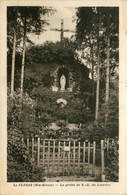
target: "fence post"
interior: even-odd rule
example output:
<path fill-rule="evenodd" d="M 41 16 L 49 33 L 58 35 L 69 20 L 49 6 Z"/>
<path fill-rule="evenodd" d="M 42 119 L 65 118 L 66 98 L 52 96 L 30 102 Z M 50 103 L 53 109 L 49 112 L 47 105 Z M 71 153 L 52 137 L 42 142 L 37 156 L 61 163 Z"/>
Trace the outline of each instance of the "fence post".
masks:
<path fill-rule="evenodd" d="M 75 141 L 73 141 L 73 176 L 75 172 L 74 167 L 75 169 Z"/>
<path fill-rule="evenodd" d="M 45 159 L 45 141 L 43 139 L 43 165 L 44 167 Z"/>
<path fill-rule="evenodd" d="M 89 173 L 90 161 L 90 142 L 88 142 L 88 175 Z"/>
<path fill-rule="evenodd" d="M 60 140 L 58 143 L 58 176 L 60 172 Z"/>
<path fill-rule="evenodd" d="M 53 172 L 54 174 L 54 170 L 55 166 L 54 167 L 55 159 L 55 139 L 53 142 Z"/>
<path fill-rule="evenodd" d="M 40 138 L 38 138 L 37 151 L 38 151 L 37 154 L 37 166 L 39 166 L 40 162 Z"/>
<path fill-rule="evenodd" d="M 69 145 L 68 158 L 68 175 L 70 175 L 70 145 L 71 145 L 69 140 Z"/>
<path fill-rule="evenodd" d="M 50 171 L 49 170 L 50 167 L 49 166 L 50 161 L 49 163 L 50 153 L 50 141 L 48 141 L 48 160 L 47 158 L 48 162 L 48 175 Z"/>
<path fill-rule="evenodd" d="M 64 152 L 65 146 L 65 142 L 64 140 L 63 151 L 63 176 L 66 169 L 65 156 L 65 150 Z"/>
<path fill-rule="evenodd" d="M 95 156 L 96 144 L 94 140 L 93 145 L 93 162 L 92 171 L 92 175 L 95 176 Z"/>
<path fill-rule="evenodd" d="M 105 181 L 104 168 L 104 140 L 101 140 L 101 178 L 103 182 Z"/>
<path fill-rule="evenodd" d="M 85 174 L 85 141 L 83 144 L 83 174 Z"/>
<path fill-rule="evenodd" d="M 80 176 L 80 143 L 79 141 L 78 148 L 78 170 Z"/>
<path fill-rule="evenodd" d="M 32 138 L 32 163 L 34 163 L 34 138 Z"/>

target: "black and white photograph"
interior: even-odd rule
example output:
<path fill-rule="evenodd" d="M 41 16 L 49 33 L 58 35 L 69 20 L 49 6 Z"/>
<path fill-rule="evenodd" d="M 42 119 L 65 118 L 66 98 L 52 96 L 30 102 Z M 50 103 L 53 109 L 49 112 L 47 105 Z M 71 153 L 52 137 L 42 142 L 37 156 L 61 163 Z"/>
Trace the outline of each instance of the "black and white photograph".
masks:
<path fill-rule="evenodd" d="M 7 182 L 73 182 L 77 181 L 84 182 L 119 182 L 119 7 L 89 6 L 68 7 L 42 6 L 7 6 L 7 106 Z"/>
<path fill-rule="evenodd" d="M 122 195 L 126 194 L 127 190 L 126 182 L 127 178 L 127 156 L 126 152 L 127 144 L 127 136 L 126 132 L 127 122 L 127 70 L 126 66 L 127 56 L 127 28 L 126 11 L 127 5 L 124 1 L 85 1 L 56 0 L 50 1 L 8 1 L 0 0 L 0 98 L 0 195 L 36 195 L 79 195 Z"/>

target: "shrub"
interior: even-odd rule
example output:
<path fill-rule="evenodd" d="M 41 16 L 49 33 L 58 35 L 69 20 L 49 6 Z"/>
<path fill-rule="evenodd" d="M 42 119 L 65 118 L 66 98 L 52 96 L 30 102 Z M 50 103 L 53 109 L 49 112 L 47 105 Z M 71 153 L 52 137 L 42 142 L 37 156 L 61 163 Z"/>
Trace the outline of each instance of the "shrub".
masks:
<path fill-rule="evenodd" d="M 8 182 L 22 182 L 39 181 L 43 181 L 43 169 L 41 172 L 36 166 L 34 167 L 33 168 L 32 163 L 29 157 L 26 146 L 22 138 L 24 138 L 26 133 L 27 134 L 29 133 L 24 131 L 27 129 L 27 128 L 31 130 L 30 125 L 32 126 L 33 125 L 32 120 L 34 117 L 34 102 L 26 93 L 23 97 L 22 102 L 21 100 L 21 96 L 16 91 L 13 96 L 12 98 L 12 96 L 8 94 L 8 132 L 7 159 L 7 176 Z"/>
<path fill-rule="evenodd" d="M 107 180 L 113 181 L 116 182 L 118 181 L 118 156 L 119 158 L 118 150 L 119 152 L 118 147 L 118 140 L 117 137 L 114 141 L 114 143 L 110 143 L 109 147 L 109 151 L 108 156 L 106 159 L 107 159 L 105 163 L 106 163 L 105 173 L 107 178 Z"/>
<path fill-rule="evenodd" d="M 15 129 L 15 127 L 20 130 L 23 134 L 23 135 L 27 137 L 28 135 L 34 132 L 35 114 L 35 108 L 34 110 L 35 105 L 35 101 L 29 97 L 30 96 L 26 93 L 24 94 L 22 98 L 21 97 L 20 93 L 16 92 L 13 94 L 13 98 L 10 94 L 10 92 L 8 89 L 8 129 L 13 126 Z"/>
<path fill-rule="evenodd" d="M 44 181 L 43 178 L 43 170 L 38 169 L 35 165 L 35 167 L 32 166 L 32 162 L 30 160 L 24 141 L 22 141 L 23 136 L 21 132 L 16 128 L 13 127 L 8 130 L 8 136 L 7 155 L 7 174 L 8 182 L 29 182 L 36 181 L 40 182 Z"/>

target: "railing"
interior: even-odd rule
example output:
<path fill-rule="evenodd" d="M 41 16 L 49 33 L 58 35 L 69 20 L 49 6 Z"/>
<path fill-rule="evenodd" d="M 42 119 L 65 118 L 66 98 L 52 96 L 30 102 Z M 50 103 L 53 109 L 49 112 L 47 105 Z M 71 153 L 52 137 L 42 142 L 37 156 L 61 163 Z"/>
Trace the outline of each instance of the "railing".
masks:
<path fill-rule="evenodd" d="M 27 149 L 30 155 L 33 164 L 36 164 L 39 168 L 40 166 L 44 167 L 45 173 L 48 174 L 57 174 L 57 175 L 61 174 L 65 175 L 82 174 L 90 174 L 95 175 L 95 160 L 96 144 L 95 142 L 91 143 L 87 141 L 83 142 L 80 142 L 76 140 L 61 140 L 45 139 L 45 140 L 41 138 L 27 138 Z"/>

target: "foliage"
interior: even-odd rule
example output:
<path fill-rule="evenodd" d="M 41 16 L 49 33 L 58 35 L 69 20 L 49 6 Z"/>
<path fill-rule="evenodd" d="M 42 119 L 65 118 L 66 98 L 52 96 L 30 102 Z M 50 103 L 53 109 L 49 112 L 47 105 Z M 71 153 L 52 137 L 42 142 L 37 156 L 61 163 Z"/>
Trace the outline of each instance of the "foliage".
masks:
<path fill-rule="evenodd" d="M 105 72 L 104 70 L 107 64 L 107 59 L 106 61 L 107 55 L 107 37 L 111 38 L 110 39 L 110 66 L 111 74 L 114 74 L 114 70 L 118 65 L 118 23 L 119 25 L 118 18 L 119 14 L 117 13 L 119 12 L 118 8 L 114 7 L 91 7 L 87 8 L 83 7 L 79 7 L 81 8 L 78 8 L 76 14 L 77 18 L 76 31 L 76 40 L 79 46 L 79 50 L 82 50 L 83 54 L 81 57 L 88 63 L 92 70 L 91 70 L 93 75 L 94 71 L 94 67 L 96 67 L 97 63 L 97 42 L 99 42 L 99 52 L 100 58 L 101 76 L 102 81 L 104 78 Z M 99 31 L 99 34 L 96 33 Z"/>
<path fill-rule="evenodd" d="M 36 115 L 41 124 L 46 125 L 52 122 L 59 120 L 64 120 L 71 123 L 82 123 L 86 121 L 94 119 L 93 118 L 93 116 L 89 107 L 89 104 L 87 94 L 82 98 L 77 96 L 73 93 L 71 93 L 67 92 L 62 94 L 62 98 L 66 99 L 67 103 L 67 105 L 63 108 L 62 108 L 56 103 L 57 99 L 61 98 L 61 92 L 56 92 L 58 93 L 52 92 L 49 88 L 49 91 L 47 88 L 39 87 L 38 89 L 34 89 L 33 93 L 35 100 L 37 96 L 36 113 Z"/>
<path fill-rule="evenodd" d="M 105 172 L 107 180 L 114 181 L 112 182 L 117 182 L 118 180 L 118 164 L 119 152 L 119 148 L 118 141 L 117 137 L 115 138 L 113 144 L 110 140 L 109 144 L 110 142 L 109 146 L 109 150 L 107 158 L 104 159 L 106 159 L 106 163 L 105 161 L 106 165 Z"/>
<path fill-rule="evenodd" d="M 31 135 L 33 131 L 34 133 L 35 112 L 34 108 L 35 104 L 35 101 L 31 99 L 27 93 L 24 94 L 22 99 L 19 92 L 18 94 L 18 91 L 13 94 L 13 98 L 10 94 L 10 92 L 8 89 L 8 128 L 10 128 L 10 126 L 16 127 L 18 129 L 25 135 L 23 136 L 27 136 L 30 132 Z"/>
<path fill-rule="evenodd" d="M 34 103 L 35 103 L 26 93 L 23 97 L 23 99 L 22 100 L 19 93 L 17 92 L 14 93 L 13 98 L 10 94 L 9 89 L 8 92 L 8 137 L 7 158 L 8 167 L 7 171 L 8 179 L 9 182 L 20 182 L 39 181 L 43 181 L 43 170 L 41 171 L 35 166 L 34 168 L 32 164 L 32 163 L 27 151 L 26 145 L 23 140 L 27 135 L 32 133 L 32 129 L 34 125 L 33 121 L 34 115 Z"/>
<path fill-rule="evenodd" d="M 82 140 L 88 139 L 91 141 L 96 141 L 99 143 L 101 139 L 108 138 L 108 137 L 112 138 L 116 136 L 118 136 L 118 122 L 119 118 L 118 109 L 118 79 L 116 78 L 114 78 L 110 84 L 111 85 L 110 90 L 110 94 L 109 101 L 108 105 L 104 103 L 101 104 L 100 109 L 100 114 L 98 122 L 95 121 L 95 122 L 84 124 L 81 129 L 81 134 L 80 136 Z"/>
<path fill-rule="evenodd" d="M 36 114 L 35 123 L 37 123 L 40 130 L 41 124 L 45 126 L 47 123 L 52 122 L 58 120 L 66 120 L 72 123 L 78 123 L 93 119 L 94 101 L 93 102 L 94 97 L 91 94 L 91 89 L 92 83 L 90 79 L 88 79 L 88 69 L 75 58 L 75 44 L 71 40 L 65 39 L 62 46 L 60 42 L 54 43 L 48 43 L 48 42 L 41 46 L 34 46 L 29 49 L 26 54 L 27 64 L 25 71 L 24 85 L 24 89 L 30 96 L 30 97 L 36 101 Z M 73 76 L 76 81 L 73 90 L 74 94 L 70 95 L 70 93 L 62 94 L 63 98 L 65 98 L 68 103 L 66 107 L 62 109 L 56 104 L 56 100 L 61 97 L 61 92 L 56 93 L 52 92 L 51 89 L 54 79 L 53 74 L 52 76 L 53 71 L 62 66 L 64 64 L 66 64 Z M 50 59 L 50 54 L 54 58 L 56 53 L 58 57 L 54 59 L 53 62 Z M 38 115 L 41 113 L 41 116 Z"/>
<path fill-rule="evenodd" d="M 48 41 L 41 45 L 37 46 L 33 46 L 28 49 L 26 53 L 26 59 L 28 63 L 40 63 L 40 62 L 45 64 L 54 63 L 65 64 L 69 64 L 75 61 L 76 58 L 77 60 L 77 56 L 75 52 L 76 48 L 76 43 L 72 40 L 70 40 L 66 38 L 62 43 L 60 42 L 53 43 Z"/>
<path fill-rule="evenodd" d="M 35 165 L 35 167 L 32 166 L 32 163 L 29 157 L 24 141 L 22 141 L 23 135 L 16 127 L 13 126 L 8 129 L 8 136 L 7 155 L 7 170 L 8 182 L 29 182 L 38 181 L 42 182 L 43 180 L 43 170 L 38 169 Z"/>
<path fill-rule="evenodd" d="M 25 70 L 24 87 L 24 91 L 26 91 L 35 102 L 34 108 L 31 108 L 27 110 L 26 105 L 22 105 L 22 113 L 21 118 L 23 115 L 24 123 L 22 119 L 18 119 L 20 115 L 16 116 L 18 120 L 16 121 L 20 123 L 20 127 L 18 123 L 18 129 L 19 127 L 26 136 L 31 132 L 32 135 L 39 134 L 42 132 L 43 127 L 52 122 L 59 120 L 65 120 L 71 123 L 82 123 L 93 120 L 93 106 L 94 108 L 93 98 L 91 95 L 91 88 L 92 84 L 88 76 L 88 69 L 82 64 L 75 59 L 75 54 L 74 49 L 75 47 L 73 42 L 67 39 L 65 39 L 62 46 L 59 42 L 55 43 L 47 43 L 42 46 L 34 46 L 29 50 L 30 54 L 26 56 L 30 56 L 30 62 L 27 57 L 27 65 Z M 73 93 L 63 93 L 62 96 L 66 99 L 68 103 L 66 107 L 62 109 L 60 107 L 56 102 L 58 98 L 61 98 L 61 92 L 55 93 L 51 91 L 51 87 L 54 79 L 51 73 L 57 68 L 62 66 L 64 62 L 72 70 L 73 76 L 76 81 L 75 85 L 73 89 Z M 54 63 L 41 63 L 40 58 L 38 62 L 34 62 L 39 56 L 42 57 L 45 51 L 49 52 L 52 51 L 52 45 L 56 49 L 56 53 L 62 57 L 59 58 L 64 60 L 60 64 L 56 63 L 57 59 Z M 36 52 L 32 53 L 31 49 L 39 51 L 37 55 Z M 50 58 L 45 57 L 41 60 L 46 59 L 50 61 Z M 16 99 L 15 104 L 19 104 Z M 24 99 L 26 98 L 26 94 L 24 94 Z M 64 56 L 65 51 L 67 55 Z M 44 51 L 41 49 L 44 48 Z"/>
<path fill-rule="evenodd" d="M 54 11 L 52 8 L 48 7 L 30 7 L 26 6 L 28 7 L 8 7 L 7 12 L 7 42 L 8 50 L 7 61 L 8 67 L 7 65 L 8 71 L 8 82 L 10 82 L 11 78 L 11 68 L 12 58 L 13 48 L 13 44 L 15 45 L 13 38 L 13 35 L 16 34 L 16 53 L 14 57 L 13 55 L 14 60 L 15 68 L 16 75 L 14 79 L 16 84 L 15 89 L 17 88 L 17 84 L 19 85 L 20 82 L 19 77 L 21 77 L 20 74 L 21 74 L 19 69 L 21 69 L 21 59 L 22 53 L 24 47 L 22 48 L 22 37 L 24 37 L 24 44 L 26 41 L 26 45 L 31 44 L 33 44 L 32 43 L 28 35 L 32 33 L 38 35 L 45 30 L 45 26 L 49 24 L 45 17 L 45 15 L 54 13 Z M 24 73 L 23 76 L 24 78 Z"/>
<path fill-rule="evenodd" d="M 23 35 L 23 33 L 24 21 L 26 17 L 26 32 L 27 34 L 31 33 L 39 35 L 39 34 L 45 30 L 45 26 L 49 24 L 45 17 L 45 15 L 52 14 L 56 11 L 51 8 L 52 7 L 37 7 L 39 6 L 33 7 L 23 7 L 15 6 L 17 7 L 11 6 L 13 7 L 8 7 L 7 14 L 7 24 L 8 42 L 8 49 L 11 49 L 12 51 L 13 36 L 14 28 L 16 28 L 17 40 L 17 52 L 19 48 L 21 49 L 20 41 L 21 43 L 21 38 Z M 31 43 L 27 35 L 27 42 Z M 15 23 L 16 21 L 16 25 L 15 27 Z"/>

